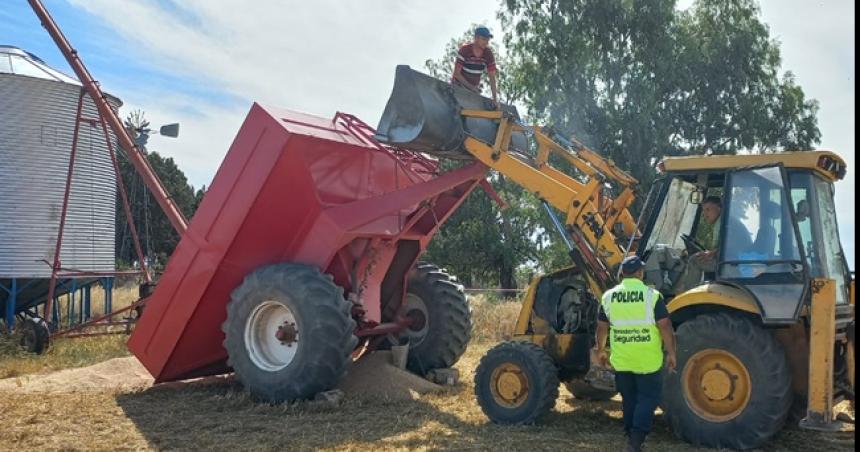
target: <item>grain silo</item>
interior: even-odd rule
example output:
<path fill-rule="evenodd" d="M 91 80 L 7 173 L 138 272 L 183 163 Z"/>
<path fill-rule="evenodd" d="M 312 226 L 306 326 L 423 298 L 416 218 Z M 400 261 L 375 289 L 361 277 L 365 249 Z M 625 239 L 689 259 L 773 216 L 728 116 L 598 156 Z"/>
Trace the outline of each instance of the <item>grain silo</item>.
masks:
<path fill-rule="evenodd" d="M 82 88 L 78 80 L 52 68 L 33 54 L 14 47 L 0 45 L 0 305 L 3 317 L 9 322 L 14 314 L 44 302 L 47 296 L 65 191 L 78 104 Z M 116 178 L 102 127 L 97 121 L 81 121 L 62 247 L 60 254 L 62 269 L 91 272 L 96 275 L 114 271 Z M 59 283 L 58 294 L 94 282 L 95 275 L 85 280 L 78 276 Z M 84 96 L 82 117 L 97 120 L 98 112 L 90 97 Z M 109 101 L 117 108 L 122 103 L 112 96 Z"/>

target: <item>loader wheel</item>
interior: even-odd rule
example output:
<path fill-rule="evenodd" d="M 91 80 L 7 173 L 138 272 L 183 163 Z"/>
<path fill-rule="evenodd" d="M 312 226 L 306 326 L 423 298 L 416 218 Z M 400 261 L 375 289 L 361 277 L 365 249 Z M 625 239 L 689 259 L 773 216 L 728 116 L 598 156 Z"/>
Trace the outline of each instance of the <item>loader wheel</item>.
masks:
<path fill-rule="evenodd" d="M 19 323 L 18 328 L 21 334 L 20 345 L 26 350 L 31 353 L 42 354 L 49 348 L 50 342 L 50 332 L 47 324 L 42 318 L 28 318 Z"/>
<path fill-rule="evenodd" d="M 664 397 L 662 406 L 676 435 L 695 445 L 717 448 L 746 449 L 761 446 L 783 427 L 790 409 L 793 397 L 790 371 L 784 350 L 771 334 L 748 319 L 726 313 L 719 313 L 700 316 L 681 325 L 677 331 L 678 371 L 664 379 Z"/>
<path fill-rule="evenodd" d="M 315 394 L 333 388 L 343 376 L 357 342 L 354 332 L 356 324 L 350 316 L 350 305 L 343 297 L 343 290 L 333 283 L 331 276 L 322 274 L 317 268 L 296 264 L 277 264 L 261 268 L 248 275 L 240 286 L 231 293 L 231 301 L 227 307 L 227 319 L 221 327 L 225 334 L 224 346 L 228 354 L 228 363 L 234 370 L 237 377 L 256 400 L 274 403 L 312 398 Z"/>
<path fill-rule="evenodd" d="M 608 401 L 617 394 L 617 391 L 608 391 L 595 388 L 586 382 L 580 379 L 575 379 L 563 382 L 568 390 L 576 399 L 592 401 Z"/>
<path fill-rule="evenodd" d="M 452 277 L 433 264 L 419 263 L 409 276 L 407 283 L 407 291 L 401 313 L 412 322 L 405 333 L 410 345 L 407 368 L 416 374 L 425 375 L 431 370 L 450 367 L 455 364 L 465 350 L 471 334 L 471 320 L 469 308 L 462 286 L 452 281 Z"/>
<path fill-rule="evenodd" d="M 493 422 L 504 424 L 532 424 L 548 413 L 553 407 L 558 396 L 559 384 L 557 369 L 552 359 L 542 348 L 532 343 L 516 341 L 510 341 L 499 344 L 488 352 L 481 360 L 475 374 L 475 391 L 478 402 L 486 416 Z"/>

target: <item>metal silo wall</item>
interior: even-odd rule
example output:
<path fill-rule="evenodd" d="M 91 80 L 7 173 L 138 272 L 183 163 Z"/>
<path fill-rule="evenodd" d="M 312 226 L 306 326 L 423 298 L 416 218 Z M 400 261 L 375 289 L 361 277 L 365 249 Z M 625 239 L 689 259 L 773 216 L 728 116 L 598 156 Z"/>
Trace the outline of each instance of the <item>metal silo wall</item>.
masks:
<path fill-rule="evenodd" d="M 51 277 L 50 265 L 43 261 L 52 263 L 62 206 L 80 86 L 11 74 L 0 74 L 0 278 Z M 69 205 L 60 259 L 63 268 L 90 271 L 114 271 L 116 185 L 115 176 L 101 127 L 81 123 Z M 98 119 L 97 111 L 90 98 L 85 96 L 83 117 Z"/>

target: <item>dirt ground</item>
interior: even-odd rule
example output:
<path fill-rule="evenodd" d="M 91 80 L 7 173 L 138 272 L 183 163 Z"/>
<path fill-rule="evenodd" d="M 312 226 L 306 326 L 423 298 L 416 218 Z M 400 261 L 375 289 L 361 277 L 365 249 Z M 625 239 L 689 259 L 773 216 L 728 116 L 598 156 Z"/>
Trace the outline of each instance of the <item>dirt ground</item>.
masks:
<path fill-rule="evenodd" d="M 575 400 L 563 389 L 553 413 L 538 426 L 499 426 L 488 423 L 474 400 L 472 383 L 473 371 L 480 357 L 492 343 L 473 343 L 457 367 L 462 375 L 462 383 L 439 394 L 413 394 L 408 398 L 384 398 L 377 394 L 356 395 L 354 391 L 336 407 L 313 402 L 275 406 L 254 403 L 230 378 L 213 378 L 182 384 L 161 385 L 144 389 L 125 389 L 101 383 L 81 386 L 79 392 L 60 392 L 60 387 L 44 393 L 27 390 L 28 381 L 35 384 L 37 378 L 56 378 L 58 374 L 35 376 L 11 387 L 8 381 L 0 385 L 0 450 L 159 450 L 163 449 L 350 450 L 541 450 L 616 451 L 621 449 L 620 404 L 616 401 L 599 403 Z M 765 451 L 854 450 L 854 433 L 820 434 L 803 431 L 790 427 L 777 436 Z M 654 434 L 649 438 L 648 451 L 691 451 L 696 449 L 675 439 L 659 414 Z M 135 367 L 109 362 L 100 365 L 116 378 Z M 386 380 L 373 377 L 371 382 L 383 384 Z"/>

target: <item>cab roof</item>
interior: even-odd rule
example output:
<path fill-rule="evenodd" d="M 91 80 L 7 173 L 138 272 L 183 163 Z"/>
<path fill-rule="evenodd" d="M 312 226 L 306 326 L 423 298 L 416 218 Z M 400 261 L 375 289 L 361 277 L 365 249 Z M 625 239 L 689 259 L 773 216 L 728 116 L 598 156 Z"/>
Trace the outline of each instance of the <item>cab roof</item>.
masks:
<path fill-rule="evenodd" d="M 685 157 L 668 157 L 661 161 L 658 167 L 664 173 L 682 173 L 716 170 L 729 170 L 738 168 L 764 166 L 780 164 L 789 169 L 812 169 L 832 182 L 843 179 L 846 172 L 846 162 L 837 154 L 828 150 L 814 150 L 816 151 L 784 152 L 761 154 L 693 156 Z"/>

